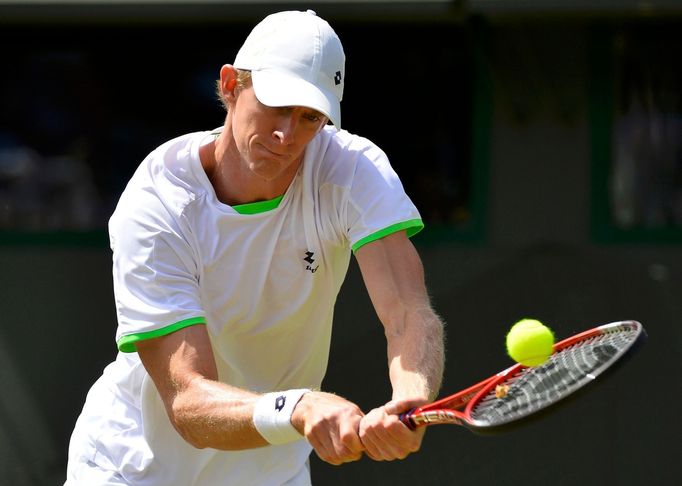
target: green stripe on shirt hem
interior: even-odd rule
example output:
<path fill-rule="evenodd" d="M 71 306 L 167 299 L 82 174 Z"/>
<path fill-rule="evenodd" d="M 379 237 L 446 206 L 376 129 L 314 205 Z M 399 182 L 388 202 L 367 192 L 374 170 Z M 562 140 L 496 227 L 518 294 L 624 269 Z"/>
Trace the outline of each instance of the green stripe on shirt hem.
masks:
<path fill-rule="evenodd" d="M 413 219 L 410 220 L 394 224 L 367 236 L 357 241 L 351 248 L 354 253 L 356 251 L 361 247 L 368 243 L 382 238 L 391 234 L 402 230 L 406 230 L 407 236 L 411 237 L 420 231 L 424 228 L 424 222 L 420 219 Z"/>
<path fill-rule="evenodd" d="M 117 347 L 121 352 L 128 353 L 137 352 L 136 343 L 142 341 L 167 335 L 186 327 L 202 324 L 205 325 L 206 321 L 205 317 L 195 317 L 180 321 L 176 323 L 163 328 L 150 331 L 126 335 L 120 338 L 117 343 Z"/>

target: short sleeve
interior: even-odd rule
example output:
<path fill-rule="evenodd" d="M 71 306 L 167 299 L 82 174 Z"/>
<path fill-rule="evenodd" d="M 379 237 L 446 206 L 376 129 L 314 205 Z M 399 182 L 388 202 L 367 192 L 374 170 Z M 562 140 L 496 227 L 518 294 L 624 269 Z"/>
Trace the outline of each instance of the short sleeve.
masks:
<path fill-rule="evenodd" d="M 423 229 L 424 225 L 418 210 L 405 192 L 402 184 L 398 176 L 391 166 L 385 153 L 375 145 L 371 145 L 359 155 L 350 191 L 347 213 L 348 234 L 353 251 L 370 242 L 401 230 L 406 231 L 408 236 L 412 236 Z"/>
<path fill-rule="evenodd" d="M 115 300 L 118 322 L 116 339 L 119 350 L 126 352 L 134 352 L 138 341 L 168 334 L 187 326 L 206 323 L 200 297 L 197 260 L 183 228 L 165 210 L 162 203 L 151 194 L 140 191 L 133 198 L 131 194 L 124 195 L 109 223 L 110 236 L 113 253 L 113 272 Z"/>

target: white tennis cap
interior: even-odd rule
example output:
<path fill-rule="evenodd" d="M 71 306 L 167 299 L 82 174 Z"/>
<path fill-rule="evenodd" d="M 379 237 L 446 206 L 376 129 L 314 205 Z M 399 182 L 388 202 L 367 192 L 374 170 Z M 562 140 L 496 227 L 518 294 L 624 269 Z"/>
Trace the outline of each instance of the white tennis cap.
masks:
<path fill-rule="evenodd" d="M 314 109 L 326 115 L 338 129 L 341 125 L 340 102 L 342 98 L 345 73 L 345 55 L 340 40 L 330 25 L 313 11 L 288 11 L 271 14 L 254 27 L 236 56 L 233 67 L 251 71 L 254 91 L 259 101 L 265 105 L 273 107 L 290 106 L 302 106 Z"/>

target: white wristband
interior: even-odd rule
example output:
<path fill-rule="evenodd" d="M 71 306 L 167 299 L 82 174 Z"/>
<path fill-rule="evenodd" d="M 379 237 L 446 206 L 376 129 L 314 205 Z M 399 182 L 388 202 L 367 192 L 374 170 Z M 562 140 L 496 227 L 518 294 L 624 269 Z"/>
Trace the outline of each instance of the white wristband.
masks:
<path fill-rule="evenodd" d="M 305 393 L 309 392 L 309 389 L 294 389 L 280 392 L 268 393 L 259 398 L 255 405 L 253 413 L 253 420 L 255 428 L 268 443 L 275 445 L 283 444 L 301 439 L 302 435 L 295 429 L 291 423 L 291 416 L 295 407 Z"/>

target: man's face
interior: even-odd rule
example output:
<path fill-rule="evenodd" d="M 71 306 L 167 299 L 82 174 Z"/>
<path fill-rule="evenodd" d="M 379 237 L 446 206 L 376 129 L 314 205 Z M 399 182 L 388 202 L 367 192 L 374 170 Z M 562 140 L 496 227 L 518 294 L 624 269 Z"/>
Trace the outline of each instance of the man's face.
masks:
<path fill-rule="evenodd" d="M 313 109 L 302 107 L 268 107 L 259 102 L 250 84 L 240 90 L 229 112 L 232 119 L 232 132 L 241 159 L 253 173 L 267 180 L 273 180 L 284 173 L 290 168 L 296 168 L 306 146 L 319 131 L 328 120 L 325 116 Z"/>

